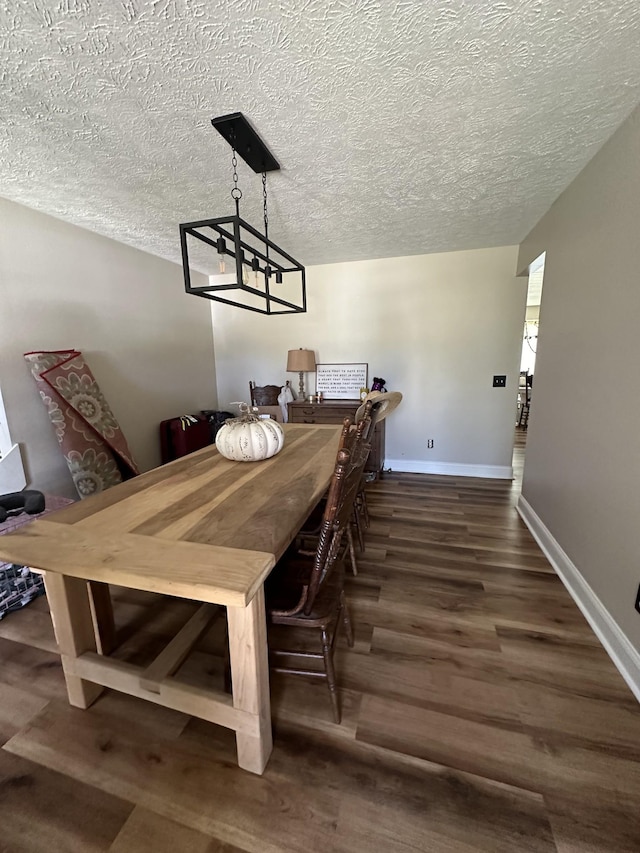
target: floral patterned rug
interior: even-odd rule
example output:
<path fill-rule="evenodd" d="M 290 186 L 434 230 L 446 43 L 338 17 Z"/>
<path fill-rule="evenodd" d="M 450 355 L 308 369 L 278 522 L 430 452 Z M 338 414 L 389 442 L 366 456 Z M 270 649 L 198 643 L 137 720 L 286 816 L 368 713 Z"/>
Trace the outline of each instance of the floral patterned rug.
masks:
<path fill-rule="evenodd" d="M 24 354 L 52 423 L 79 496 L 84 498 L 104 490 L 139 473 L 123 433 L 81 352 L 75 350 L 30 352 Z"/>

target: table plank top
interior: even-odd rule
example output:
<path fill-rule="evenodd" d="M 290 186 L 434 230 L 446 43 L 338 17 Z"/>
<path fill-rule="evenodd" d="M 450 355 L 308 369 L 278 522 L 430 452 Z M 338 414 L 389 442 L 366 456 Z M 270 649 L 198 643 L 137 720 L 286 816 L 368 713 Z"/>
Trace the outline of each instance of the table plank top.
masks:
<path fill-rule="evenodd" d="M 273 458 L 258 462 L 233 462 L 222 457 L 213 445 L 155 469 L 21 528 L 19 532 L 0 537 L 0 557 L 42 570 L 228 605 L 245 606 L 292 540 L 327 487 L 334 468 L 341 427 L 337 425 L 286 425 L 284 448 Z"/>

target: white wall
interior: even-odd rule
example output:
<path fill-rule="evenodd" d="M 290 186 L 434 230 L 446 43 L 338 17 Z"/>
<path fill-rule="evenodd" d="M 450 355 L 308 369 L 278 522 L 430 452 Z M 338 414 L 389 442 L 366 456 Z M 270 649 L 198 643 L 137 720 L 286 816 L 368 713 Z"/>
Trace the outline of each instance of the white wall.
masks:
<path fill-rule="evenodd" d="M 282 384 L 289 378 L 295 391 L 298 387 L 298 375 L 285 373 L 287 350 L 299 347 L 313 349 L 319 363 L 368 362 L 370 383 L 374 375 L 386 378 L 388 390 L 402 390 L 404 402 L 387 421 L 386 460 L 396 470 L 458 472 L 488 476 L 510 476 L 515 406 L 527 282 L 515 278 L 517 247 L 498 248 L 318 266 L 307 268 L 308 314 L 268 317 L 213 303 L 219 407 L 226 408 L 231 401 L 248 399 L 248 383 L 252 378 L 259 384 Z M 508 374 L 507 389 L 492 389 L 492 374 Z M 315 374 L 306 376 L 307 390 L 315 391 Z M 434 438 L 434 450 L 427 450 L 427 438 Z"/>
<path fill-rule="evenodd" d="M 522 243 L 519 259 L 520 271 L 542 252 L 546 252 L 534 394 L 528 433 L 523 489 L 523 497 L 577 571 L 576 584 L 588 586 L 636 650 L 640 653 L 640 615 L 633 609 L 640 576 L 640 464 L 638 370 L 640 362 L 640 307 L 638 223 L 640 219 L 640 113 L 638 109 L 591 161 Z"/>
<path fill-rule="evenodd" d="M 30 486 L 75 497 L 75 491 L 53 431 L 22 353 L 31 350 L 76 348 L 82 350 L 122 428 L 140 468 L 147 469 L 160 463 L 158 431 L 159 420 L 203 408 L 215 407 L 215 371 L 209 303 L 184 293 L 181 267 L 0 198 L 0 381 L 12 440 L 21 444 Z"/>

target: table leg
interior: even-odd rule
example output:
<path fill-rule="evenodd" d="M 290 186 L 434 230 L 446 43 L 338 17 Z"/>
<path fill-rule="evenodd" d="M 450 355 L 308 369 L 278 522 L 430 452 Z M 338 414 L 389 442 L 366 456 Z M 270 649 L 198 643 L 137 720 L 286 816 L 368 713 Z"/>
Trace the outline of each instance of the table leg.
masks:
<path fill-rule="evenodd" d="M 105 688 L 98 684 L 84 680 L 70 672 L 65 660 L 76 658 L 86 652 L 97 652 L 97 647 L 87 582 L 82 579 L 69 577 L 51 572 L 44 572 L 45 586 L 57 642 L 62 656 L 62 662 L 70 705 L 86 709 L 98 698 Z"/>
<path fill-rule="evenodd" d="M 255 715 L 258 719 L 258 735 L 252 735 L 238 731 L 236 737 L 239 767 L 261 775 L 272 751 L 272 739 L 268 663 L 268 656 L 264 591 L 262 586 L 247 607 L 227 607 L 232 686 L 234 707 Z"/>

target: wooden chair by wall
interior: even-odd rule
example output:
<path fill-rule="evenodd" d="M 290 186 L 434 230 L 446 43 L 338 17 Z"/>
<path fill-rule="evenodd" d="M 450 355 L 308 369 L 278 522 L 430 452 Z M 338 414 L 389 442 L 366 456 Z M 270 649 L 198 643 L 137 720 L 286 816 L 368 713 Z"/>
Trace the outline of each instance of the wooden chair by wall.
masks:
<path fill-rule="evenodd" d="M 326 681 L 330 693 L 335 721 L 339 723 L 341 718 L 334 664 L 334 646 L 340 623 L 344 624 L 349 646 L 353 646 L 353 635 L 344 592 L 344 565 L 340 557 L 343 539 L 350 524 L 355 498 L 369 450 L 363 446 L 339 450 L 335 468 L 327 496 L 316 549 L 312 552 L 291 549 L 275 567 L 265 584 L 267 611 L 273 636 L 273 626 L 312 630 L 319 634 L 321 652 L 279 646 L 270 639 L 269 645 L 273 671 L 321 678 Z M 299 659 L 306 661 L 316 660 L 322 664 L 322 670 L 294 664 Z"/>
<path fill-rule="evenodd" d="M 260 414 L 268 415 L 279 422 L 283 422 L 284 418 L 281 408 L 278 402 L 278 398 L 282 390 L 281 386 L 274 385 L 256 386 L 255 382 L 250 381 L 249 386 L 250 392 L 251 406 L 258 408 Z M 285 383 L 289 387 L 289 380 Z"/>
<path fill-rule="evenodd" d="M 273 385 L 258 386 L 251 380 L 249 384 L 251 403 L 252 406 L 274 406 L 278 405 L 278 397 L 281 392 L 281 386 Z"/>

